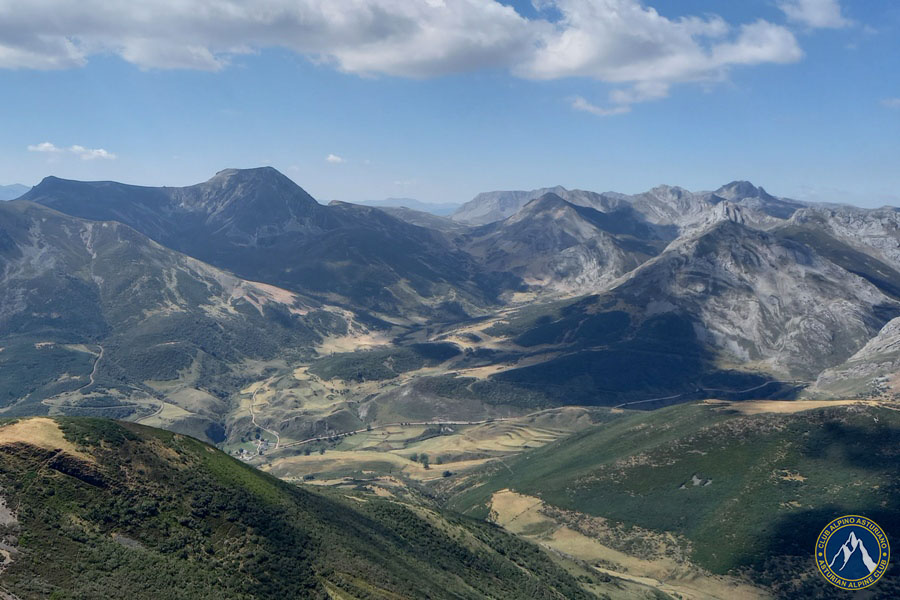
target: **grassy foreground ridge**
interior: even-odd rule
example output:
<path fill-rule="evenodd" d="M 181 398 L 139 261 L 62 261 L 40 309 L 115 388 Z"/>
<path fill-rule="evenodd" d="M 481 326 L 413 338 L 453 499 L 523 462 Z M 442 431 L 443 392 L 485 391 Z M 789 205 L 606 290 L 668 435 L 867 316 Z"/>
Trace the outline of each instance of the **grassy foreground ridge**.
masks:
<path fill-rule="evenodd" d="M 6 420 L 0 427 L 0 560 L 0 591 L 21 598 L 210 598 L 319 598 L 323 599 L 472 598 L 594 598 L 583 585 L 535 546 L 486 523 L 358 493 L 328 490 L 314 492 L 284 483 L 190 437 L 128 423 L 78 418 Z"/>

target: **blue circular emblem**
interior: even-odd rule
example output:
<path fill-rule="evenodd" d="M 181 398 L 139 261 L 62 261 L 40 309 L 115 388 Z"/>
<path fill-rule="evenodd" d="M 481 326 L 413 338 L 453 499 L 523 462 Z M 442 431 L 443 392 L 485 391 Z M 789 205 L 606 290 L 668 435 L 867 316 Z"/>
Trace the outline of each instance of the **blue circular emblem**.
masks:
<path fill-rule="evenodd" d="M 831 521 L 822 531 L 817 540 L 815 553 L 818 569 L 824 578 L 837 587 L 848 590 L 857 590 L 871 586 L 881 578 L 889 564 L 890 556 L 890 546 L 884 531 L 873 521 L 858 515 L 847 515 Z"/>

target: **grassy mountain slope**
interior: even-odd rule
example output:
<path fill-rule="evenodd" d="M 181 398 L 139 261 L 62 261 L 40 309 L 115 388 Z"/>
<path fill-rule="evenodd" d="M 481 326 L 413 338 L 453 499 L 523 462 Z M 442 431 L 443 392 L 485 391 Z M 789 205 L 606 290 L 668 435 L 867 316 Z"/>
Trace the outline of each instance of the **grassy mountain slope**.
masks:
<path fill-rule="evenodd" d="M 636 414 L 595 427 L 521 455 L 457 485 L 448 506 L 466 513 L 487 516 L 493 495 L 505 489 L 540 498 L 573 526 L 589 533 L 619 551 L 646 556 L 656 552 L 648 541 L 662 534 L 673 555 L 683 554 L 693 563 L 714 573 L 746 574 L 756 583 L 771 586 L 778 597 L 832 597 L 829 585 L 816 575 L 812 552 L 818 531 L 833 518 L 845 514 L 864 514 L 882 525 L 894 543 L 900 539 L 900 472 L 896 463 L 900 431 L 900 412 L 895 405 L 849 405 L 785 414 L 742 414 L 740 405 L 703 403 L 666 408 L 650 413 Z M 878 598 L 893 598 L 900 592 L 900 581 L 895 568 L 877 588 Z M 606 533 L 590 528 L 593 519 L 601 519 Z"/>
<path fill-rule="evenodd" d="M 297 359 L 314 354 L 313 347 L 328 334 L 346 334 L 354 319 L 350 313 L 272 286 L 249 282 L 158 245 L 121 223 L 83 221 L 29 202 L 11 202 L 0 205 L 0 383 L 0 406 L 9 414 L 44 414 L 48 411 L 135 418 L 158 409 L 162 401 L 178 404 L 177 400 L 161 395 L 154 383 L 189 378 L 192 389 L 203 391 L 205 400 L 196 405 L 182 407 L 187 419 L 197 420 L 188 430 L 202 435 L 206 425 L 217 424 L 228 409 L 226 396 L 242 383 L 247 362 Z"/>
<path fill-rule="evenodd" d="M 441 598 L 466 599 L 487 598 L 586 599 L 595 597 L 535 547 L 486 524 L 432 510 L 358 494 L 318 493 L 286 484 L 189 437 L 135 425 L 102 420 L 39 418 L 5 423 L 0 428 L 0 532 L 5 563 L 0 569 L 0 589 L 21 598 L 185 598 L 262 599 L 281 598 L 360 599 Z"/>

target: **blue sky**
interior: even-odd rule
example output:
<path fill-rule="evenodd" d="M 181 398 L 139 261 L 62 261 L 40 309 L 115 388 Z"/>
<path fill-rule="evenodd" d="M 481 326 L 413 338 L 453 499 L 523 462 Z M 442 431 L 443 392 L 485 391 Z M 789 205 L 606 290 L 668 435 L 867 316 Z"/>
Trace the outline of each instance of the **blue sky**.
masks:
<path fill-rule="evenodd" d="M 178 14 L 163 0 L 142 1 L 143 11 L 127 11 L 128 3 L 0 0 L 0 183 L 34 184 L 48 174 L 77 179 L 110 179 L 146 185 L 185 185 L 202 181 L 224 167 L 275 166 L 321 200 L 359 200 L 401 195 L 434 202 L 464 202 L 480 191 L 561 185 L 599 191 L 639 192 L 661 183 L 711 190 L 733 179 L 748 179 L 778 195 L 873 206 L 900 202 L 900 4 L 891 0 L 727 0 L 546 0 L 501 5 L 491 0 L 187 0 Z"/>

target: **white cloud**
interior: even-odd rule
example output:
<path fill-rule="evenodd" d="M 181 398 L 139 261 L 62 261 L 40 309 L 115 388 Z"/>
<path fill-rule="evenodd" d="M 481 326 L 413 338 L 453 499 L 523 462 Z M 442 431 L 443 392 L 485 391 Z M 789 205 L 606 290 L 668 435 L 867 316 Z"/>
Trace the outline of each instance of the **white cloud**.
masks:
<path fill-rule="evenodd" d="M 793 34 L 784 27 L 761 20 L 734 28 L 718 17 L 669 19 L 633 0 L 557 0 L 554 4 L 563 17 L 553 28 L 544 32 L 537 50 L 516 70 L 520 75 L 535 79 L 556 79 L 564 77 L 584 77 L 620 85 L 609 94 L 609 108 L 579 103 L 575 108 L 604 115 L 629 112 L 624 109 L 632 104 L 666 97 L 672 85 L 687 82 L 720 81 L 726 77 L 729 69 L 735 66 L 769 63 L 787 63 L 799 60 L 804 55 Z"/>
<path fill-rule="evenodd" d="M 887 98 L 882 100 L 881 103 L 885 108 L 896 109 L 900 109 L 900 97 L 893 98 Z"/>
<path fill-rule="evenodd" d="M 448 2 L 399 0 L 144 0 L 140 4 L 102 0 L 36 0 L 31 2 L 0 0 L 0 67 L 53 69 L 80 66 L 93 54 L 113 53 L 143 68 L 185 68 L 215 71 L 226 67 L 234 56 L 269 47 L 283 47 L 351 73 L 425 77 L 494 65 L 503 66 L 530 46 L 533 28 L 516 11 L 493 0 L 453 0 Z"/>
<path fill-rule="evenodd" d="M 803 55 L 792 33 L 784 27 L 763 21 L 736 27 L 717 16 L 666 18 L 640 0 L 534 0 L 540 10 L 538 18 L 527 19 L 496 0 L 179 0 L 143 0 L 139 4 L 104 0 L 33 0 L 0 0 L 0 68 L 70 68 L 84 65 L 91 56 L 112 53 L 142 68 L 159 69 L 181 68 L 214 71 L 226 68 L 235 57 L 272 47 L 284 48 L 347 73 L 423 78 L 484 68 L 504 68 L 519 76 L 537 80 L 583 77 L 619 86 L 609 98 L 615 108 L 666 96 L 672 84 L 722 80 L 732 66 L 796 61 Z M 811 0 L 783 0 L 784 11 L 815 2 Z"/>
<path fill-rule="evenodd" d="M 27 150 L 31 152 L 54 153 L 59 153 L 66 152 L 71 153 L 79 157 L 83 160 L 91 160 L 98 159 L 115 160 L 118 156 L 102 148 L 92 149 L 79 145 L 73 145 L 67 148 L 61 148 L 50 142 L 43 142 L 41 143 L 27 146 Z"/>
<path fill-rule="evenodd" d="M 840 28 L 850 26 L 852 22 L 843 16 L 839 0 L 781 0 L 778 4 L 779 8 L 784 12 L 788 19 L 811 28 Z"/>
<path fill-rule="evenodd" d="M 49 142 L 43 142 L 41 143 L 27 146 L 27 150 L 31 152 L 35 152 L 54 153 L 62 152 L 62 149 L 56 147 L 53 143 Z"/>
<path fill-rule="evenodd" d="M 115 160 L 118 156 L 101 148 L 95 149 L 91 149 L 78 145 L 73 145 L 68 150 L 78 156 L 83 160 L 91 160 L 98 159 Z"/>
<path fill-rule="evenodd" d="M 622 105 L 614 106 L 610 108 L 606 108 L 592 104 L 581 96 L 576 96 L 572 101 L 571 105 L 573 109 L 589 113 L 598 116 L 610 116 L 628 113 L 632 108 L 627 105 Z"/>
<path fill-rule="evenodd" d="M 335 164 L 340 164 L 346 162 L 344 158 L 334 154 L 329 153 L 326 157 L 325 160 L 330 163 Z"/>

